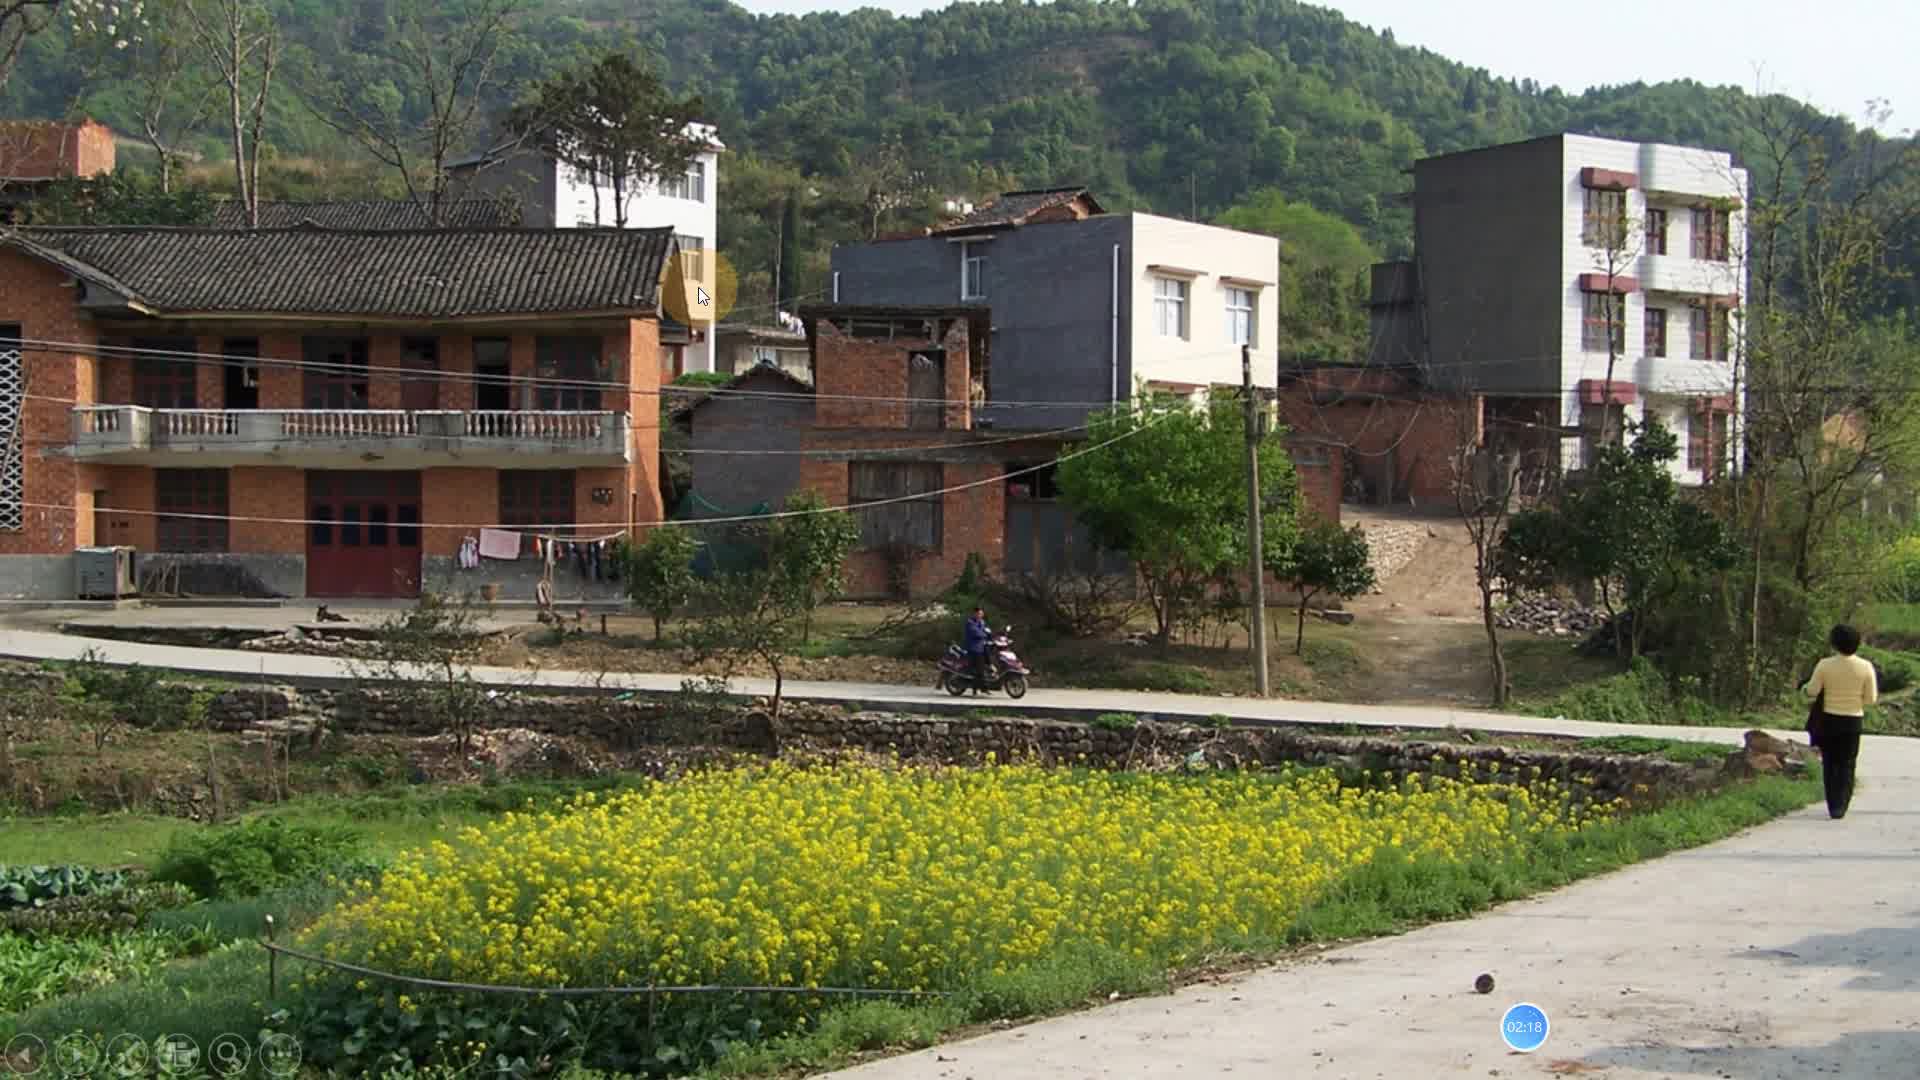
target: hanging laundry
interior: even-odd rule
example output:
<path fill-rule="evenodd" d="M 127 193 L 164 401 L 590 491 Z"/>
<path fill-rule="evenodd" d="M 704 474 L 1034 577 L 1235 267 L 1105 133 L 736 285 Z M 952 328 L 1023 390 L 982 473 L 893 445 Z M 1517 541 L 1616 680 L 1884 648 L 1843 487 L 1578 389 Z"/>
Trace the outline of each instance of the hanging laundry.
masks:
<path fill-rule="evenodd" d="M 482 529 L 478 541 L 478 554 L 485 558 L 507 560 L 519 558 L 521 549 L 521 537 L 518 533 L 502 530 Z"/>
<path fill-rule="evenodd" d="M 463 538 L 458 554 L 457 561 L 459 568 L 466 570 L 477 569 L 480 564 L 479 543 L 478 539 L 471 534 Z"/>

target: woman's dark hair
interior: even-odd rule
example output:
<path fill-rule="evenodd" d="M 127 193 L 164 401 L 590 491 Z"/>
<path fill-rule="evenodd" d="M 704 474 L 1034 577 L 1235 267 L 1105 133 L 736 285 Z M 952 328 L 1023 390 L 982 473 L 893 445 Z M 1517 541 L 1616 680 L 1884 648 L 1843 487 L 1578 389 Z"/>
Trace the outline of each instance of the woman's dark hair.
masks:
<path fill-rule="evenodd" d="M 1836 624 L 1830 634 L 1830 643 L 1837 652 L 1843 655 L 1855 655 L 1860 645 L 1860 633 L 1848 624 Z"/>

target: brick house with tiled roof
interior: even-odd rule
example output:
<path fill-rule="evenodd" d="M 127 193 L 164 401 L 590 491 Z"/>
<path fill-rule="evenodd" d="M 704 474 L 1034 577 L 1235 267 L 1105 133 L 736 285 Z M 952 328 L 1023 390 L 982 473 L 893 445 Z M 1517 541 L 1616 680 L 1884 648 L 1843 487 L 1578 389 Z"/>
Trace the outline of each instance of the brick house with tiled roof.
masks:
<path fill-rule="evenodd" d="M 310 227 L 272 230 L 83 228 L 0 231 L 0 596 L 73 596 L 75 547 L 131 545 L 147 582 L 183 592 L 333 597 L 418 595 L 424 588 L 465 591 L 496 584 L 507 599 L 530 599 L 544 564 L 533 558 L 459 567 L 462 541 L 487 525 L 579 539 L 612 537 L 661 518 L 658 472 L 659 310 L 677 245 L 670 230 L 331 230 Z M 557 598 L 617 594 L 601 567 L 558 568 Z"/>

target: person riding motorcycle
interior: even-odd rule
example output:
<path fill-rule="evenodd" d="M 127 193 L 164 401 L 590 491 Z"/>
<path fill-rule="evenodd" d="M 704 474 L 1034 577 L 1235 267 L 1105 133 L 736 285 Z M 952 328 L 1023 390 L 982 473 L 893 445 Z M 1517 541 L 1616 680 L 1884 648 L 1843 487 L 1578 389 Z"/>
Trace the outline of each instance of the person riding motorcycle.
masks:
<path fill-rule="evenodd" d="M 976 606 L 965 625 L 964 636 L 965 648 L 972 662 L 974 677 L 979 688 L 990 684 L 989 663 L 993 635 L 982 607 Z"/>

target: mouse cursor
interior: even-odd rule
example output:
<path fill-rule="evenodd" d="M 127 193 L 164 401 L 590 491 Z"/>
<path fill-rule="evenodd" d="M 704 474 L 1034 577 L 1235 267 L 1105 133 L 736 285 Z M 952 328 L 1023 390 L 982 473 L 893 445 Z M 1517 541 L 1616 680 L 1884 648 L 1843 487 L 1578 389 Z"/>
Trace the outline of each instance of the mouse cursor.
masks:
<path fill-rule="evenodd" d="M 696 294 L 697 303 L 701 306 L 710 306 L 711 300 L 710 296 L 706 290 L 702 287 L 696 287 Z"/>

